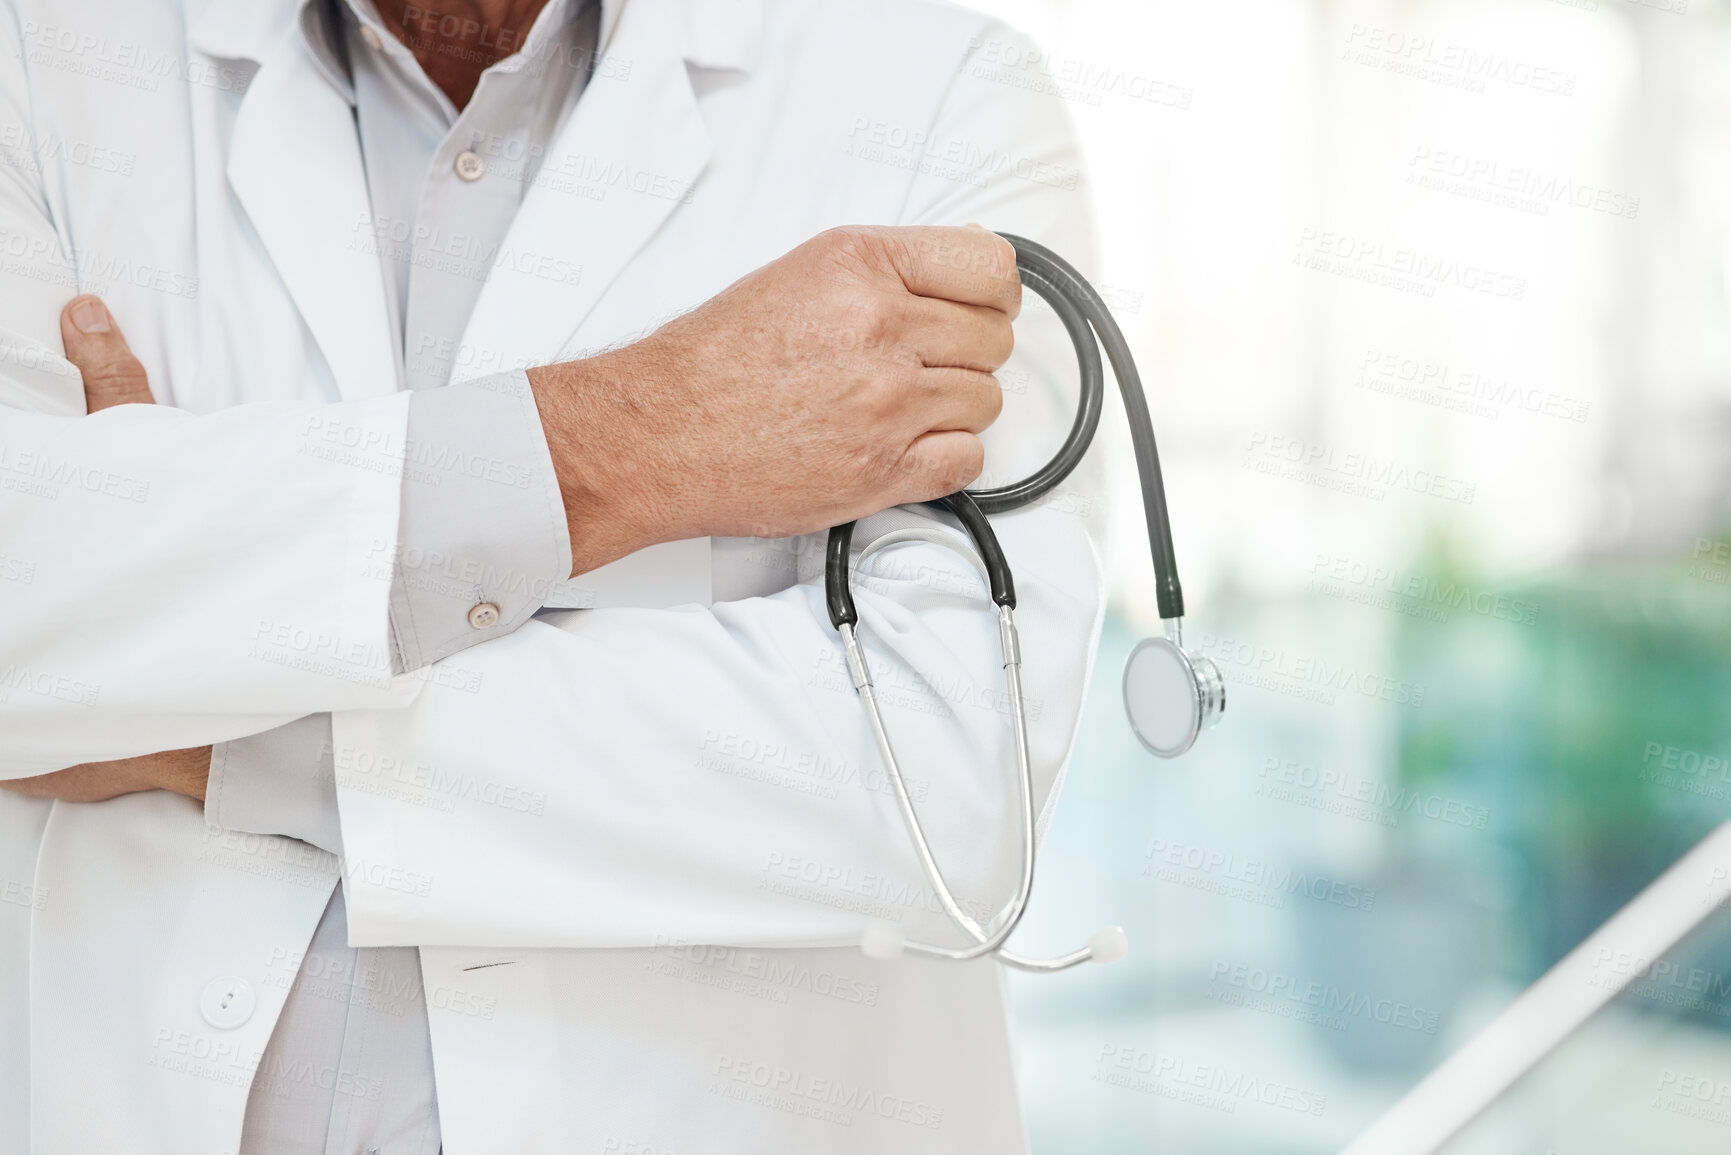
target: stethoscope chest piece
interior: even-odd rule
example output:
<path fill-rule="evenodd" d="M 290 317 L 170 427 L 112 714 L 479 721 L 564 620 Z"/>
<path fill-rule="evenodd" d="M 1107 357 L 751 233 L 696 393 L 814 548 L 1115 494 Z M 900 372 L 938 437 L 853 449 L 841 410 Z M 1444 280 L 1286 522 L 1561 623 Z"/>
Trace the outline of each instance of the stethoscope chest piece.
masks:
<path fill-rule="evenodd" d="M 1207 656 L 1189 653 L 1168 637 L 1151 637 L 1139 642 L 1126 661 L 1123 679 L 1124 705 L 1133 731 L 1146 749 L 1162 758 L 1177 758 L 1189 749 L 1201 731 L 1218 722 L 1225 709 L 1225 682 L 1217 665 Z"/>

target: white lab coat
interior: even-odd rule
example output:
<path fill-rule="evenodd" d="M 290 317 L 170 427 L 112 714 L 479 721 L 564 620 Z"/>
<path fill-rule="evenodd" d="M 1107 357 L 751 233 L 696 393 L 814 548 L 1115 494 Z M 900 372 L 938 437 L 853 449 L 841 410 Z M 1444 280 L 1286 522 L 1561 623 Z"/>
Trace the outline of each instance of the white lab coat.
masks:
<path fill-rule="evenodd" d="M 405 417 L 351 111 L 302 48 L 289 0 L 98 0 L 76 6 L 13 0 L 0 53 L 0 117 L 24 126 L 40 164 L 0 172 L 0 775 L 239 737 L 310 712 L 332 711 L 345 862 L 291 839 L 208 828 L 197 804 L 158 791 L 85 806 L 0 797 L 0 1150 L 62 1155 L 109 1149 L 180 1155 L 235 1150 L 251 1074 L 336 878 L 345 873 L 353 942 L 420 945 L 446 1152 L 1001 1152 L 1023 1147 L 997 964 L 871 963 L 851 945 L 872 917 L 954 943 L 921 883 L 823 610 L 813 540 L 696 542 L 624 561 L 589 609 L 549 615 L 418 675 L 388 677 L 387 598 Z M 1094 243 L 1071 128 L 1036 70 L 1015 69 L 1014 35 L 967 11 L 908 0 L 632 0 L 609 9 L 601 65 L 523 205 L 461 341 L 458 379 L 626 342 L 830 225 L 979 222 L 1036 237 L 1086 263 Z M 966 565 L 935 545 L 888 551 L 858 594 L 897 738 L 930 832 L 964 899 L 987 913 L 1008 895 L 1014 872 L 1010 755 L 993 620 Z M 1050 804 L 1071 741 L 1102 613 L 1100 471 L 1097 453 L 1052 499 L 995 521 L 1018 580 L 1040 804 Z M 161 408 L 126 407 L 83 418 L 77 378 L 60 357 L 57 310 L 76 291 L 102 292 L 147 368 Z M 999 481 L 1038 463 L 1069 424 L 1070 395 L 1018 360 L 987 457 Z M 1075 372 L 1061 334 L 1045 362 L 1063 382 Z"/>

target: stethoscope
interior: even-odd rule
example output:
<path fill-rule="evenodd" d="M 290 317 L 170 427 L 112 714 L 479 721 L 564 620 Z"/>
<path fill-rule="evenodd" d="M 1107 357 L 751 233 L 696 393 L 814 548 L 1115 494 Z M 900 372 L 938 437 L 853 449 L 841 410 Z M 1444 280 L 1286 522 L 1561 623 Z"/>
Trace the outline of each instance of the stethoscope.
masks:
<path fill-rule="evenodd" d="M 1047 248 L 1019 236 L 1001 234 L 1014 248 L 1022 283 L 1047 301 L 1065 325 L 1078 355 L 1081 383 L 1077 414 L 1064 444 L 1042 468 L 1017 483 L 976 491 L 963 490 L 929 503 L 952 513 L 972 539 L 995 605 L 1017 767 L 1021 863 L 1016 895 L 995 928 L 987 929 L 960 908 L 930 847 L 889 738 L 857 632 L 858 617 L 851 593 L 850 558 L 853 522 L 830 530 L 826 554 L 826 598 L 829 619 L 842 636 L 849 673 L 866 713 L 910 839 L 937 900 L 949 918 L 973 940 L 972 946 L 953 948 L 910 941 L 891 923 L 873 924 L 860 945 L 868 956 L 887 959 L 903 952 L 960 962 L 992 954 L 1009 966 L 1032 972 L 1056 972 L 1088 961 L 1113 962 L 1128 953 L 1122 929 L 1108 926 L 1092 935 L 1083 947 L 1053 959 L 1029 959 L 1004 947 L 1024 913 L 1032 887 L 1035 858 L 1033 787 L 1018 635 L 1013 616 L 1016 600 L 1010 568 L 986 516 L 1022 507 L 1050 492 L 1075 469 L 1092 442 L 1102 412 L 1104 391 L 1101 345 L 1119 383 L 1131 431 L 1155 571 L 1157 604 L 1165 635 L 1140 641 L 1126 660 L 1122 698 L 1138 741 L 1160 758 L 1175 758 L 1189 749 L 1201 731 L 1218 721 L 1225 707 L 1225 682 L 1215 662 L 1182 646 L 1183 597 L 1176 569 L 1162 476 L 1149 411 L 1129 347 L 1099 293 L 1070 265 Z M 875 540 L 859 558 L 911 539 L 945 542 L 941 532 L 903 531 Z"/>

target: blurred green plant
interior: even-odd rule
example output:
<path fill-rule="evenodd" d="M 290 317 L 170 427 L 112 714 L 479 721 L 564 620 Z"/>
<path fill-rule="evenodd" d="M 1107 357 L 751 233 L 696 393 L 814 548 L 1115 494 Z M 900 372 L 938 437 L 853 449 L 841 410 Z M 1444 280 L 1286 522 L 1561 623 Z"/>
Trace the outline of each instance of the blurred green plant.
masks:
<path fill-rule="evenodd" d="M 1490 806 L 1490 835 L 1519 862 L 1521 877 L 1514 907 L 1522 981 L 1536 977 L 1722 820 L 1731 817 L 1731 584 L 1731 566 L 1675 558 L 1589 561 L 1503 587 L 1465 563 L 1466 551 L 1440 537 L 1428 545 L 1414 566 L 1445 589 L 1487 591 L 1533 607 L 1530 623 L 1469 610 L 1438 623 L 1403 617 L 1395 648 L 1405 676 L 1432 687 L 1427 707 L 1402 720 L 1396 773 L 1403 783 L 1473 793 Z M 1399 854 L 1410 862 L 1436 858 L 1411 830 L 1402 830 Z"/>

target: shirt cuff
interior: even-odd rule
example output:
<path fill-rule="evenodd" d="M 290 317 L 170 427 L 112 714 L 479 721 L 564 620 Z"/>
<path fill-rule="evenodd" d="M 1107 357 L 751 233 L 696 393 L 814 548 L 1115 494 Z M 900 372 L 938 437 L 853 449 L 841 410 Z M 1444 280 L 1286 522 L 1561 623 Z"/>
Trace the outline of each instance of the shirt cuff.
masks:
<path fill-rule="evenodd" d="M 205 803 L 205 819 L 210 824 L 251 834 L 278 835 L 299 839 L 339 856 L 342 848 L 334 770 L 330 714 L 315 714 L 255 735 L 213 746 Z"/>
<path fill-rule="evenodd" d="M 414 393 L 410 402 L 397 554 L 394 560 L 390 615 L 398 672 L 413 670 L 515 629 L 540 609 L 554 586 L 570 575 L 571 553 L 564 507 L 547 442 L 525 371 L 519 370 Z"/>

